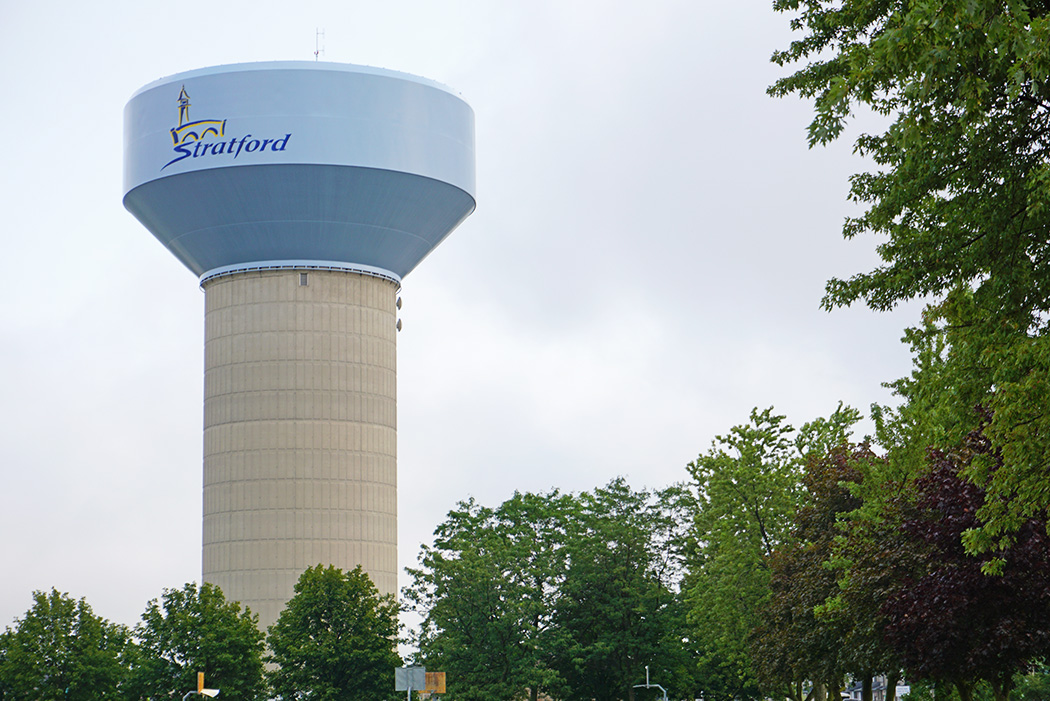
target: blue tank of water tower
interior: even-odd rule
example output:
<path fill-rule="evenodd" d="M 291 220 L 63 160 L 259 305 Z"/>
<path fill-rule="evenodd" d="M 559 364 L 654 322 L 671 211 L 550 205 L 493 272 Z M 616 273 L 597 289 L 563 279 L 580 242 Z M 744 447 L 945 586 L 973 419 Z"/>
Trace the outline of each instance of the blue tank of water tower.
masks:
<path fill-rule="evenodd" d="M 315 266 L 371 272 L 401 280 L 475 208 L 474 121 L 472 109 L 446 87 L 425 79 L 388 70 L 320 62 L 270 62 L 213 67 L 174 75 L 151 83 L 135 93 L 125 108 L 124 206 L 200 279 L 254 267 Z"/>

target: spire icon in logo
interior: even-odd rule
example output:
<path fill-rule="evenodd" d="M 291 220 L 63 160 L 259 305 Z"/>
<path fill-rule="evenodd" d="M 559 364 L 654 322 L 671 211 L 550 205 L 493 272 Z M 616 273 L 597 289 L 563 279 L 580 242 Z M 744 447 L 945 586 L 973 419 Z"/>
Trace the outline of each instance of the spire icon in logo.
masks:
<path fill-rule="evenodd" d="M 184 145 L 188 142 L 198 141 L 206 136 L 212 135 L 220 138 L 225 135 L 226 120 L 207 120 L 189 121 L 189 108 L 191 104 L 184 85 L 178 97 L 179 109 L 179 126 L 171 129 L 171 133 L 174 146 Z"/>

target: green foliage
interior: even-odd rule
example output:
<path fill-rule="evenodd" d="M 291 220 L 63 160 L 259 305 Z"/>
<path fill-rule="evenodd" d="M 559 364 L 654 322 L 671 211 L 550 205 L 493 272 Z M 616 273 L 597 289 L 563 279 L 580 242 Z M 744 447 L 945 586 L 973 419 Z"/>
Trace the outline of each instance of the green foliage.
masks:
<path fill-rule="evenodd" d="M 95 615 L 84 599 L 76 600 L 53 589 L 48 594 L 38 591 L 33 594 L 34 604 L 26 614 L 0 636 L 0 697 L 5 701 L 105 701 L 125 698 L 123 688 L 127 672 L 124 656 L 130 646 L 128 631 Z"/>
<path fill-rule="evenodd" d="M 681 571 L 681 554 L 688 520 L 682 516 L 689 495 L 675 487 L 662 492 L 634 491 L 621 479 L 585 495 L 517 494 L 493 510 L 471 501 L 460 504 L 436 530 L 434 543 L 423 548 L 418 569 L 409 570 L 415 580 L 404 596 L 425 619 L 418 639 L 422 663 L 446 671 L 449 700 L 537 698 L 541 693 L 564 699 L 625 698 L 633 684 L 643 683 L 646 664 L 666 688 L 680 690 L 683 696 L 692 691 L 691 669 L 681 641 L 687 635 L 681 608 L 673 593 Z"/>
<path fill-rule="evenodd" d="M 1050 697 L 1050 672 L 1045 665 L 1039 665 L 1035 670 L 1025 675 L 1019 675 L 1015 681 L 1015 687 L 1010 697 L 1015 701 L 1044 701 Z"/>
<path fill-rule="evenodd" d="M 727 436 L 717 436 L 711 449 L 687 467 L 697 489 L 698 507 L 695 526 L 706 561 L 729 551 L 747 561 L 748 568 L 760 565 L 787 536 L 798 500 L 801 481 L 801 458 L 792 439 L 795 429 L 785 422 L 785 417 L 772 414 L 772 408 L 760 412 L 752 410 L 750 423 L 733 427 Z"/>
<path fill-rule="evenodd" d="M 572 498 L 554 492 L 544 495 L 518 493 L 495 509 L 481 507 L 472 500 L 459 504 L 437 528 L 433 545 L 423 545 L 419 568 L 408 570 L 415 582 L 403 592 L 411 607 L 425 617 L 417 640 L 424 664 L 446 672 L 449 699 L 516 699 L 527 688 L 533 696 L 559 684 L 556 672 L 550 666 L 550 638 L 551 618 L 565 571 L 565 529 L 576 504 Z"/>
<path fill-rule="evenodd" d="M 267 659 L 278 666 L 268 674 L 273 692 L 283 700 L 306 699 L 313 701 L 376 701 L 401 698 L 393 689 L 394 670 L 402 664 L 395 648 L 398 629 L 396 605 L 392 597 L 380 595 L 375 586 L 359 566 L 349 572 L 319 565 L 305 570 L 294 588 L 294 595 L 269 631 L 267 642 L 272 654 Z"/>
<path fill-rule="evenodd" d="M 769 688 L 791 689 L 806 679 L 825 684 L 829 688 L 839 688 L 849 672 L 860 678 L 871 676 L 880 660 L 868 656 L 870 649 L 861 651 L 844 645 L 854 623 L 849 616 L 828 614 L 828 602 L 839 594 L 837 574 L 830 565 L 834 558 L 836 545 L 842 535 L 841 520 L 859 507 L 860 503 L 848 487 L 862 479 L 857 465 L 874 458 L 867 448 L 841 445 L 824 454 L 814 454 L 807 460 L 803 481 L 806 499 L 795 515 L 791 541 L 781 545 L 769 562 L 772 574 L 770 598 L 764 603 L 752 641 L 756 672 Z"/>
<path fill-rule="evenodd" d="M 837 577 L 838 592 L 820 608 L 820 614 L 843 625 L 844 633 L 841 642 L 847 669 L 857 677 L 880 673 L 895 678 L 903 665 L 898 655 L 885 641 L 884 632 L 886 620 L 883 610 L 886 601 L 904 582 L 922 572 L 929 550 L 921 543 L 905 534 L 901 529 L 902 517 L 898 500 L 881 499 L 879 512 L 869 512 L 870 504 L 849 514 L 840 523 L 841 534 L 833 545 L 833 554 L 830 564 Z M 862 484 L 873 474 L 880 475 L 887 460 L 869 457 L 855 464 L 863 480 L 850 485 Z M 882 482 L 892 492 L 894 483 Z M 855 494 L 862 490 L 850 489 Z"/>
<path fill-rule="evenodd" d="M 569 701 L 611 701 L 630 697 L 633 685 L 644 682 L 645 667 L 665 682 L 674 674 L 671 664 L 682 643 L 668 639 L 666 632 L 682 629 L 671 589 L 680 567 L 668 567 L 664 555 L 674 556 L 675 549 L 663 547 L 676 541 L 676 523 L 669 508 L 675 500 L 647 491 L 633 491 L 621 477 L 603 488 L 580 495 L 578 517 L 570 524 L 567 542 L 568 566 L 554 620 L 557 630 L 555 663 L 567 685 L 563 697 Z"/>
<path fill-rule="evenodd" d="M 797 431 L 771 409 L 751 411 L 750 423 L 733 427 L 728 434 L 716 438 L 710 450 L 688 466 L 697 498 L 692 537 L 694 541 L 684 588 L 690 626 L 698 632 L 699 671 L 705 687 L 719 698 L 759 698 L 761 694 L 753 669 L 748 640 L 760 622 L 759 613 L 770 592 L 769 560 L 777 549 L 792 541 L 793 519 L 801 503 L 803 466 L 807 456 L 819 456 L 848 439 L 851 427 L 859 418 L 859 412 L 841 405 L 830 417 L 812 422 Z"/>
<path fill-rule="evenodd" d="M 140 654 L 133 672 L 133 698 L 166 699 L 181 699 L 186 692 L 197 688 L 197 672 L 204 672 L 207 687 L 220 689 L 223 699 L 230 701 L 251 701 L 262 697 L 265 689 L 262 664 L 263 636 L 257 627 L 257 618 L 248 611 L 242 611 L 238 602 L 228 602 L 219 588 L 210 584 L 187 583 L 180 589 L 165 589 L 160 599 L 150 601 L 135 632 Z"/>
<path fill-rule="evenodd" d="M 801 64 L 800 69 L 771 86 L 772 95 L 796 94 L 814 100 L 815 116 L 809 128 L 810 144 L 822 144 L 839 137 L 848 118 L 861 106 L 884 116 L 890 125 L 881 133 L 859 135 L 855 149 L 874 161 L 875 170 L 852 177 L 851 198 L 867 206 L 862 214 L 845 221 L 844 236 L 877 235 L 882 264 L 872 271 L 829 282 L 823 306 L 830 308 L 862 301 L 875 310 L 888 310 L 904 300 L 921 299 L 929 303 L 922 326 L 910 331 L 908 339 L 916 353 L 916 373 L 895 385 L 908 404 L 882 428 L 900 443 L 888 445 L 893 468 L 919 474 L 926 446 L 955 444 L 975 424 L 973 410 L 978 403 L 993 410 L 992 424 L 985 430 L 1003 456 L 1003 467 L 992 474 L 983 460 L 971 465 L 968 475 L 988 490 L 980 522 L 965 537 L 971 551 L 992 550 L 1010 544 L 1013 531 L 1048 507 L 1050 439 L 1050 313 L 1050 167 L 1045 158 L 1050 121 L 1050 9 L 1045 2 L 1005 0 L 775 0 L 774 9 L 793 14 L 792 27 L 803 35 L 772 57 L 780 65 Z"/>

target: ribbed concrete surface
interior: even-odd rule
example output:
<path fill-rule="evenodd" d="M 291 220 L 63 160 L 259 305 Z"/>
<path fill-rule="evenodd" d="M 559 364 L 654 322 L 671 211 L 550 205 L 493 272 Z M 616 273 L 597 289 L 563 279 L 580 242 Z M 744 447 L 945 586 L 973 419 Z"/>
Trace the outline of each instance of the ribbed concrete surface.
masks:
<path fill-rule="evenodd" d="M 264 629 L 276 620 L 303 569 L 321 563 L 348 569 L 361 564 L 383 594 L 397 592 L 395 285 L 387 280 L 343 271 L 251 271 L 206 282 L 205 356 L 203 578 L 257 613 Z"/>

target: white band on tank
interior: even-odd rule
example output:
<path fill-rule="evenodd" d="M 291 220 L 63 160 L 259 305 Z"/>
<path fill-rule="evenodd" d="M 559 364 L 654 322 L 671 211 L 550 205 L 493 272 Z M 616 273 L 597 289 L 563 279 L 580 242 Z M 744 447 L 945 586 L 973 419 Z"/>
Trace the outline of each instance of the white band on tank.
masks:
<path fill-rule="evenodd" d="M 291 260 L 271 261 L 225 266 L 208 271 L 200 277 L 199 283 L 202 288 L 210 280 L 217 278 L 254 271 L 281 270 L 313 270 L 336 271 L 365 275 L 388 280 L 400 288 L 401 284 L 401 278 L 392 272 L 371 266 L 349 264 L 333 261 Z"/>

